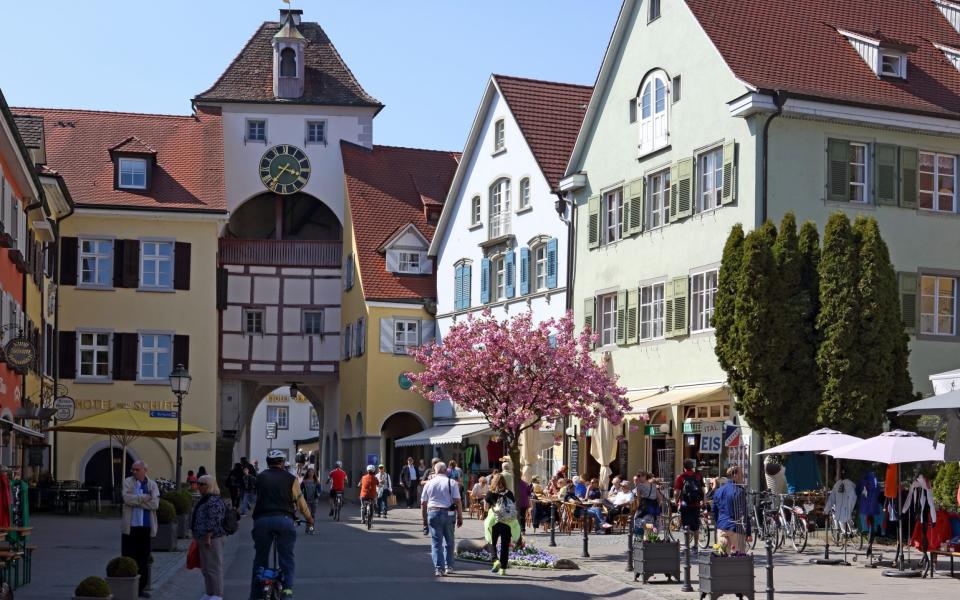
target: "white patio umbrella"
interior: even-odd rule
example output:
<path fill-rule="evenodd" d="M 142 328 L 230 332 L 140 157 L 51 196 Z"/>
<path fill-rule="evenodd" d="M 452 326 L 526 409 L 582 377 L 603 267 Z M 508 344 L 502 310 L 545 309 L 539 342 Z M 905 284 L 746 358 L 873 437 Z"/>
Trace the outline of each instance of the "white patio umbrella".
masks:
<path fill-rule="evenodd" d="M 865 440 L 828 451 L 824 454 L 840 459 L 856 460 L 897 465 L 897 481 L 900 482 L 900 464 L 919 462 L 942 462 L 944 458 L 944 446 L 913 432 L 898 430 L 893 430 Z M 885 573 L 894 575 L 909 573 L 903 569 L 902 526 L 902 514 L 898 520 L 898 543 L 897 552 L 899 560 L 899 571 Z M 896 500 L 899 504 L 899 493 Z"/>
<path fill-rule="evenodd" d="M 863 441 L 862 438 L 845 434 L 828 428 L 822 428 L 804 436 L 760 452 L 761 455 L 772 454 L 779 454 L 803 452 L 823 452 L 858 442 Z"/>

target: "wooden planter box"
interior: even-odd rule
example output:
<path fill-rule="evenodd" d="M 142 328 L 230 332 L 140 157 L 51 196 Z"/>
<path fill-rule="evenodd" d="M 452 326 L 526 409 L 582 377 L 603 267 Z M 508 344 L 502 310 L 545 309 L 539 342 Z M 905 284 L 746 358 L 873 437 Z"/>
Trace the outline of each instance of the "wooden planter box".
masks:
<path fill-rule="evenodd" d="M 107 577 L 105 578 L 113 594 L 114 600 L 137 600 L 139 592 L 138 588 L 140 576 L 139 574 L 133 577 Z"/>
<path fill-rule="evenodd" d="M 672 578 L 679 581 L 681 572 L 680 557 L 680 546 L 678 541 L 672 542 L 644 542 L 636 544 L 634 552 L 634 562 L 635 580 L 642 578 L 643 584 L 647 583 L 648 579 L 658 573 L 667 576 L 668 583 Z"/>
<path fill-rule="evenodd" d="M 713 600 L 724 594 L 734 594 L 741 598 L 745 597 L 754 600 L 754 562 L 753 557 L 748 555 L 738 556 L 718 556 L 711 554 L 700 554 L 699 567 L 699 576 L 700 596 L 701 600 L 707 596 Z"/>
<path fill-rule="evenodd" d="M 156 537 L 152 538 L 151 545 L 152 551 L 175 551 L 177 548 L 177 522 L 167 524 L 159 524 Z"/>

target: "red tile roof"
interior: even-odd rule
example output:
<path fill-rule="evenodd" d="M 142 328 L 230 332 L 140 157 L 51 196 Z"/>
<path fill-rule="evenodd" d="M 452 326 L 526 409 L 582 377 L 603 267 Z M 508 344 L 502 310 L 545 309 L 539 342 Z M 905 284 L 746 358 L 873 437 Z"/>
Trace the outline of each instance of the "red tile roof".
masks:
<path fill-rule="evenodd" d="M 588 86 L 542 81 L 494 74 L 495 80 L 549 184 L 556 189 L 563 175 L 572 151 L 593 90 L 593 86 Z"/>
<path fill-rule="evenodd" d="M 47 165 L 62 175 L 77 206 L 108 206 L 124 208 L 226 211 L 223 167 L 223 139 L 219 108 L 201 109 L 194 116 L 180 116 L 59 109 L 17 108 L 16 113 L 39 116 L 44 119 Z M 114 189 L 114 167 L 110 150 L 119 146 L 127 147 L 132 144 L 143 151 L 156 150 L 157 158 L 150 191 L 142 192 Z"/>
<path fill-rule="evenodd" d="M 111 152 L 133 154 L 156 154 L 155 150 L 149 146 L 143 143 L 140 139 L 135 136 L 131 136 L 122 142 L 111 148 L 110 149 Z"/>
<path fill-rule="evenodd" d="M 738 78 L 763 90 L 783 90 L 796 96 L 952 118 L 960 118 L 960 73 L 933 44 L 960 48 L 960 36 L 931 0 L 687 0 L 688 5 L 729 66 Z M 881 40 L 896 40 L 900 45 L 914 46 L 917 50 L 907 52 L 907 79 L 878 78 L 838 29 L 856 32 Z"/>
<path fill-rule="evenodd" d="M 459 153 L 385 146 L 375 146 L 369 149 L 347 142 L 341 142 L 346 188 L 352 219 L 360 273 L 365 298 L 369 300 L 414 300 L 436 297 L 435 275 L 396 275 L 386 271 L 385 255 L 377 250 L 404 225 L 413 224 L 429 243 L 434 235 L 435 225 L 426 221 L 424 207 L 444 200 L 457 167 Z"/>
<path fill-rule="evenodd" d="M 381 103 L 366 92 L 360 85 L 319 24 L 311 22 L 303 22 L 297 27 L 307 41 L 305 48 L 305 83 L 303 96 L 298 99 L 276 99 L 273 89 L 273 55 L 272 38 L 282 28 L 278 22 L 264 22 L 216 82 L 207 90 L 197 95 L 193 101 L 221 102 L 243 102 L 383 107 Z"/>

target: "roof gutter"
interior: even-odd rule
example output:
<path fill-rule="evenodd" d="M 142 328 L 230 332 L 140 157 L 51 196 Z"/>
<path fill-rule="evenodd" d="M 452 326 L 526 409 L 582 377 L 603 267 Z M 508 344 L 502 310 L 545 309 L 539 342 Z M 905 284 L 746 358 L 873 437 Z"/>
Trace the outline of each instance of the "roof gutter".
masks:
<path fill-rule="evenodd" d="M 779 90 L 772 90 L 771 94 L 773 97 L 776 109 L 766 120 L 763 127 L 762 139 L 763 137 L 762 171 L 761 208 L 760 217 L 757 224 L 758 227 L 767 221 L 768 217 L 768 185 L 769 171 L 768 167 L 769 157 L 769 129 L 772 122 L 778 117 L 782 115 L 784 105 L 786 98 L 786 94 Z"/>

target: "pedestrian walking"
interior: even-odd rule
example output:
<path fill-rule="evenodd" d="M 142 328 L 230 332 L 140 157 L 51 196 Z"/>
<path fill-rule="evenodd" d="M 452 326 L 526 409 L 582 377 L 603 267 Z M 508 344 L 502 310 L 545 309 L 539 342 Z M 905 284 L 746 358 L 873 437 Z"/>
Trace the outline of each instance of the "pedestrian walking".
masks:
<path fill-rule="evenodd" d="M 455 527 L 461 527 L 463 523 L 463 509 L 458 486 L 446 476 L 446 465 L 438 460 L 434 467 L 434 477 L 427 481 L 421 495 L 421 506 L 424 531 L 431 534 L 431 555 L 436 576 L 453 574 L 455 548 Z"/>
<path fill-rule="evenodd" d="M 683 463 L 684 471 L 675 479 L 674 489 L 681 518 L 681 526 L 685 527 L 692 533 L 694 541 L 693 552 L 696 552 L 696 545 L 699 541 L 700 513 L 701 503 L 704 498 L 703 481 L 702 476 L 694 471 L 696 463 L 693 459 L 685 459 Z"/>
<path fill-rule="evenodd" d="M 247 463 L 243 468 L 242 488 L 242 493 L 239 514 L 244 515 L 255 505 L 257 498 L 257 478 L 252 464 Z"/>
<path fill-rule="evenodd" d="M 384 464 L 379 464 L 378 469 L 375 475 L 377 479 L 377 513 L 378 517 L 387 517 L 388 501 L 389 497 L 392 493 L 392 485 L 390 475 L 386 472 Z"/>
<path fill-rule="evenodd" d="M 726 539 L 729 553 L 741 553 L 746 551 L 746 540 L 751 534 L 751 525 L 748 516 L 748 508 L 746 492 L 743 487 L 743 473 L 739 466 L 731 466 L 727 471 L 727 482 L 714 493 L 712 505 L 713 516 L 718 532 L 718 541 Z"/>
<path fill-rule="evenodd" d="M 193 470 L 188 470 L 186 478 L 186 482 L 188 485 L 191 491 L 196 492 L 198 491 L 198 486 L 197 481 L 198 479 Z"/>
<path fill-rule="evenodd" d="M 242 484 L 243 472 L 242 464 L 238 462 L 239 463 L 235 463 L 228 475 L 226 483 L 230 496 L 233 508 L 236 508 L 240 506 L 240 501 Z"/>
<path fill-rule="evenodd" d="M 139 596 L 149 598 L 149 593 L 145 591 L 149 581 L 149 568 L 151 549 L 151 540 L 157 534 L 157 519 L 156 512 L 159 505 L 160 493 L 156 482 L 147 477 L 148 466 L 144 461 L 135 461 L 131 467 L 132 476 L 125 478 L 122 488 L 123 507 L 122 512 L 122 525 L 121 554 L 136 561 L 141 575 L 139 582 Z"/>
<path fill-rule="evenodd" d="M 315 519 L 316 515 L 316 511 L 321 491 L 321 486 L 315 468 L 307 468 L 303 481 L 301 483 L 301 489 L 305 500 L 310 510 L 310 516 Z"/>
<path fill-rule="evenodd" d="M 515 498 L 513 492 L 507 489 L 505 478 L 500 474 L 491 479 L 490 488 L 484 500 L 487 516 L 485 523 L 485 537 L 492 549 L 491 553 L 494 559 L 491 571 L 500 575 L 505 575 L 508 563 L 511 542 L 519 542 L 521 535 L 520 527 L 517 516 L 517 510 Z"/>
<path fill-rule="evenodd" d="M 404 490 L 406 497 L 406 505 L 408 509 L 413 507 L 417 497 L 416 492 L 420 475 L 412 457 L 408 457 L 404 466 L 401 470 L 400 475 L 400 483 Z"/>
<path fill-rule="evenodd" d="M 518 483 L 518 488 L 519 498 L 516 499 L 517 513 L 517 518 L 519 522 L 519 526 L 522 534 L 526 533 L 525 527 L 527 516 L 530 506 L 531 499 L 533 492 L 533 487 L 531 483 L 528 483 L 521 478 Z"/>
<path fill-rule="evenodd" d="M 209 475 L 198 478 L 198 486 L 201 496 L 194 508 L 191 518 L 191 529 L 194 541 L 198 544 L 201 574 L 204 580 L 204 600 L 223 600 L 223 546 L 226 533 L 222 526 L 227 507 L 220 495 L 220 490 L 214 477 Z"/>

